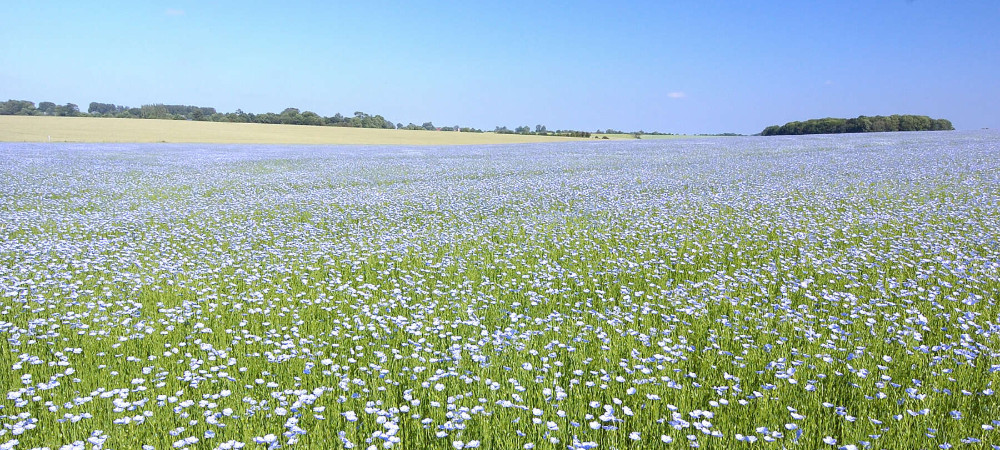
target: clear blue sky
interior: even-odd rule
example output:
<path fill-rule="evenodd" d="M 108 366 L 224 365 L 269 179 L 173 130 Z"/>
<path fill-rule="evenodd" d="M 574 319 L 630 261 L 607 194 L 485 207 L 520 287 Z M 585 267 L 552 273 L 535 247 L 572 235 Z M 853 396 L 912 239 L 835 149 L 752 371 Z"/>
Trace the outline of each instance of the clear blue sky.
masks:
<path fill-rule="evenodd" d="M 139 106 L 150 103 L 185 104 L 216 107 L 219 111 L 279 112 L 287 106 L 329 115 L 359 111 L 382 115 L 392 121 L 480 127 L 533 125 L 590 130 L 602 128 L 672 132 L 757 132 L 768 125 L 809 118 L 908 113 L 948 118 L 960 129 L 1000 128 L 1000 1 L 889 0 L 765 2 L 669 1 L 605 2 L 447 2 L 333 1 L 299 2 L 247 1 L 101 2 L 0 0 L 0 98 L 77 103 L 84 112 L 91 101 Z"/>

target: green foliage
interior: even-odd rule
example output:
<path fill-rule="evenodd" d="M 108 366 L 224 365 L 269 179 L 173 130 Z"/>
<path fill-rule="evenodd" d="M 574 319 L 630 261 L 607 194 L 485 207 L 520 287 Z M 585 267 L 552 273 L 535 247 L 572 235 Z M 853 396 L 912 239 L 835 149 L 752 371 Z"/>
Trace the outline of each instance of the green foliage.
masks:
<path fill-rule="evenodd" d="M 79 116 L 80 112 L 78 106 L 72 103 L 67 103 L 64 105 L 55 107 L 55 114 L 58 116 Z"/>
<path fill-rule="evenodd" d="M 140 117 L 144 119 L 168 119 L 170 114 L 164 105 L 160 104 L 156 104 L 154 105 L 143 105 L 140 109 Z"/>
<path fill-rule="evenodd" d="M 12 99 L 5 102 L 0 102 L 0 115 L 35 115 L 38 113 L 33 102 L 24 100 L 14 100 Z"/>
<path fill-rule="evenodd" d="M 589 132 L 573 130 L 558 130 L 552 134 L 556 136 L 569 137 L 587 138 L 591 137 L 591 133 Z"/>
<path fill-rule="evenodd" d="M 951 122 L 945 119 L 932 119 L 928 116 L 914 115 L 893 115 L 889 116 L 860 116 L 852 119 L 834 118 L 812 119 L 802 122 L 796 121 L 787 123 L 781 126 L 775 125 L 765 128 L 760 134 L 764 136 L 779 135 L 826 134 L 851 133 L 904 131 L 925 131 L 954 130 Z"/>
<path fill-rule="evenodd" d="M 118 117 L 118 115 L 123 114 L 128 115 L 128 113 L 130 108 L 109 103 L 90 102 L 88 109 L 88 113 L 95 116 L 114 117 Z"/>
<path fill-rule="evenodd" d="M 534 135 L 559 136 L 564 137 L 576 137 L 589 138 L 592 134 L 588 132 L 573 130 L 562 130 L 550 131 L 543 125 L 536 125 L 534 132 L 528 125 L 516 127 L 513 131 L 504 126 L 496 126 L 493 133 L 500 134 L 511 134 Z M 472 130 L 470 131 L 481 132 L 481 130 Z M 466 131 L 466 129 L 462 129 L 462 131 Z"/>
<path fill-rule="evenodd" d="M 38 110 L 41 114 L 46 115 L 55 115 L 57 106 L 54 102 L 41 102 L 38 106 Z"/>

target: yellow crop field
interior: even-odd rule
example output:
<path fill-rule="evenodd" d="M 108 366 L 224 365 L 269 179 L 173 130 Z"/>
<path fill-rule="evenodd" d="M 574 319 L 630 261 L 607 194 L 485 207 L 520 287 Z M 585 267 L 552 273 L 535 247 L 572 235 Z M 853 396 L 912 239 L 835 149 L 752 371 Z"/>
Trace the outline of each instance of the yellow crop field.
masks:
<path fill-rule="evenodd" d="M 480 133 L 349 128 L 295 125 L 205 122 L 170 120 L 126 119 L 77 117 L 0 116 L 0 142 L 46 142 L 143 143 L 157 142 L 178 143 L 308 144 L 405 145 L 462 145 L 574 141 L 587 140 L 578 138 Z"/>

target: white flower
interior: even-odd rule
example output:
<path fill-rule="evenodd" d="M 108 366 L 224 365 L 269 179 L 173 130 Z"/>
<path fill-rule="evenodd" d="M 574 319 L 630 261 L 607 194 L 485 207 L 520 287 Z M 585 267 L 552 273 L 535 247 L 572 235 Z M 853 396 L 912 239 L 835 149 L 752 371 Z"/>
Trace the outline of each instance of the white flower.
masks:
<path fill-rule="evenodd" d="M 262 437 L 255 437 L 254 439 L 256 443 L 261 444 L 271 444 L 275 442 L 276 442 L 277 438 L 274 434 L 268 434 Z"/>

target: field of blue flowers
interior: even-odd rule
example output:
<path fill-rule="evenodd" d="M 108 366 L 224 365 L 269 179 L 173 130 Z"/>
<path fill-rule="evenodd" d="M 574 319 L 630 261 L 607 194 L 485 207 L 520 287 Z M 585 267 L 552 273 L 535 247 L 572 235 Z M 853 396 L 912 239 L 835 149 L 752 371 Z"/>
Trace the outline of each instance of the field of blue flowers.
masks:
<path fill-rule="evenodd" d="M 764 448 L 841 449 L 1000 448 L 1000 439 L 1000 153 L 1000 135 L 989 132 L 926 133 L 565 143 L 462 147 L 309 147 L 186 145 L 0 144 L 0 369 L 0 449 L 477 448 L 501 449 Z"/>

